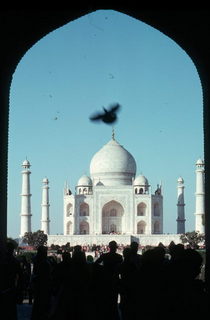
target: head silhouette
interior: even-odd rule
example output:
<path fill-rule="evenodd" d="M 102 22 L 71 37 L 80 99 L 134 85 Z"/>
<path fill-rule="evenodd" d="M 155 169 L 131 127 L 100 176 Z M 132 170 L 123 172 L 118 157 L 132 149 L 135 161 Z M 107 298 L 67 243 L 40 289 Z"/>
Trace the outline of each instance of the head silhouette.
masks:
<path fill-rule="evenodd" d="M 124 248 L 123 252 L 124 262 L 126 262 L 130 261 L 131 249 L 132 248 L 127 247 L 125 248 Z"/>
<path fill-rule="evenodd" d="M 66 263 L 70 262 L 71 260 L 71 256 L 70 252 L 64 251 L 62 254 L 62 261 Z"/>
<path fill-rule="evenodd" d="M 131 242 L 130 248 L 132 253 L 137 253 L 138 251 L 139 245 L 136 241 L 132 241 L 134 242 Z"/>
<path fill-rule="evenodd" d="M 182 258 L 183 266 L 183 273 L 185 273 L 185 277 L 186 277 L 193 280 L 194 279 L 200 274 L 203 261 L 203 259 L 199 252 L 198 252 L 194 249 L 188 248 L 190 249 L 185 249 L 183 252 Z"/>
<path fill-rule="evenodd" d="M 47 254 L 48 248 L 45 246 L 42 245 L 38 247 L 37 250 L 37 256 L 40 258 L 46 258 L 47 256 Z"/>
<path fill-rule="evenodd" d="M 116 241 L 112 240 L 114 241 L 110 241 L 109 244 L 110 252 L 116 252 L 117 248 L 117 244 Z"/>

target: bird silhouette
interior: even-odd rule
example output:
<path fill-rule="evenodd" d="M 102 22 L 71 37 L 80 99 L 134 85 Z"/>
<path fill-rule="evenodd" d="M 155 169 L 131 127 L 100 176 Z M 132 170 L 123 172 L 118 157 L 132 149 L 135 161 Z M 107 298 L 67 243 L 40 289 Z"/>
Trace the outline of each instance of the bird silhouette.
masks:
<path fill-rule="evenodd" d="M 92 121 L 101 121 L 107 124 L 111 124 L 117 121 L 117 114 L 116 114 L 119 110 L 121 106 L 117 103 L 110 105 L 109 110 L 103 107 L 104 112 L 103 113 L 101 112 L 93 114 L 89 119 Z"/>

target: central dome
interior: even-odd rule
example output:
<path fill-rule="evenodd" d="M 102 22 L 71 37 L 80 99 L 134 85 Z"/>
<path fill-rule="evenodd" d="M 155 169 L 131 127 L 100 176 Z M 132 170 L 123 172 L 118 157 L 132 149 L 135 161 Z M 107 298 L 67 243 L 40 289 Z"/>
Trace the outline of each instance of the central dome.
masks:
<path fill-rule="evenodd" d="M 121 185 L 132 185 L 132 179 L 135 178 L 136 170 L 136 164 L 135 160 L 131 154 L 122 146 L 114 139 L 111 139 L 108 143 L 101 148 L 93 157 L 90 164 L 90 173 L 94 186 L 100 181 L 106 186 Z"/>

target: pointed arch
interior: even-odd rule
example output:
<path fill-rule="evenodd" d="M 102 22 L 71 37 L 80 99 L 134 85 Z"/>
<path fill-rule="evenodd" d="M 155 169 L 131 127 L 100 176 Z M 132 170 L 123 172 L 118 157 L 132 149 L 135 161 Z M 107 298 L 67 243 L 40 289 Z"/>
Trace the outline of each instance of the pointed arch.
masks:
<path fill-rule="evenodd" d="M 122 218 L 124 214 L 124 210 L 121 204 L 118 202 L 114 200 L 112 200 L 105 204 L 102 209 L 102 232 L 103 234 L 116 233 L 121 234 L 122 232 Z"/>
<path fill-rule="evenodd" d="M 145 216 L 147 211 L 147 205 L 143 202 L 142 202 L 138 204 L 137 209 L 137 216 Z"/>
<path fill-rule="evenodd" d="M 66 225 L 66 235 L 69 235 L 73 233 L 72 230 L 72 222 L 70 221 L 68 221 Z"/>
<path fill-rule="evenodd" d="M 80 206 L 80 208 L 79 215 L 82 216 L 89 216 L 89 205 L 87 203 L 83 202 Z"/>
<path fill-rule="evenodd" d="M 70 203 L 68 203 L 66 207 L 66 216 L 68 217 L 73 214 L 73 205 Z"/>
<path fill-rule="evenodd" d="M 159 221 L 155 221 L 154 224 L 153 228 L 153 232 L 156 234 L 160 233 L 160 225 Z"/>
<path fill-rule="evenodd" d="M 80 234 L 89 234 L 89 223 L 86 221 L 81 221 L 80 224 Z"/>
<path fill-rule="evenodd" d="M 137 234 L 145 234 L 146 227 L 146 223 L 143 221 L 139 221 L 137 224 Z"/>
<path fill-rule="evenodd" d="M 160 207 L 158 202 L 157 201 L 154 205 L 154 210 L 153 213 L 154 211 L 154 216 L 160 216 Z"/>

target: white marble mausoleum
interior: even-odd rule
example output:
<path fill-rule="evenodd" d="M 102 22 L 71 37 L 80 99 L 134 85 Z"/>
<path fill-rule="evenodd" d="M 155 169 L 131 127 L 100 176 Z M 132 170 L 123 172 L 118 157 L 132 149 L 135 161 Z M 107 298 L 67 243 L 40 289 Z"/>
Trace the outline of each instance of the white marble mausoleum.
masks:
<path fill-rule="evenodd" d="M 122 235 L 143 234 L 147 235 L 156 234 L 161 234 L 163 231 L 163 197 L 161 193 L 161 186 L 158 186 L 154 194 L 151 193 L 149 183 L 146 177 L 142 175 L 136 175 L 136 163 L 134 157 L 121 145 L 113 138 L 99 150 L 93 157 L 90 163 L 90 176 L 83 175 L 78 181 L 76 188 L 76 194 L 73 195 L 67 187 L 64 193 L 64 235 L 104 235 L 115 234 Z"/>
<path fill-rule="evenodd" d="M 143 245 L 156 245 L 160 242 L 167 246 L 172 240 L 176 243 L 180 243 L 180 234 L 185 233 L 185 214 L 184 191 L 184 181 L 182 177 L 177 178 L 177 234 L 163 234 L 163 197 L 160 184 L 156 186 L 154 194 L 147 178 L 143 175 L 137 173 L 137 166 L 134 157 L 116 140 L 113 132 L 112 139 L 105 144 L 99 151 L 94 154 L 90 163 L 90 174 L 80 177 L 73 193 L 68 186 L 65 187 L 64 192 L 63 235 L 50 235 L 49 200 L 49 181 L 47 178 L 43 179 L 42 201 L 41 228 L 48 236 L 48 245 L 55 244 L 61 245 L 70 242 L 71 245 L 80 244 L 106 244 L 113 239 L 119 243 L 124 244 L 128 244 L 134 239 Z M 25 160 L 22 165 L 23 169 L 22 174 L 21 214 L 21 226 L 20 237 L 31 230 L 31 218 L 30 165 L 29 161 Z M 204 214 L 205 210 L 204 203 L 205 194 L 204 187 L 204 163 L 200 158 L 196 163 L 195 220 L 195 230 L 204 233 Z"/>

